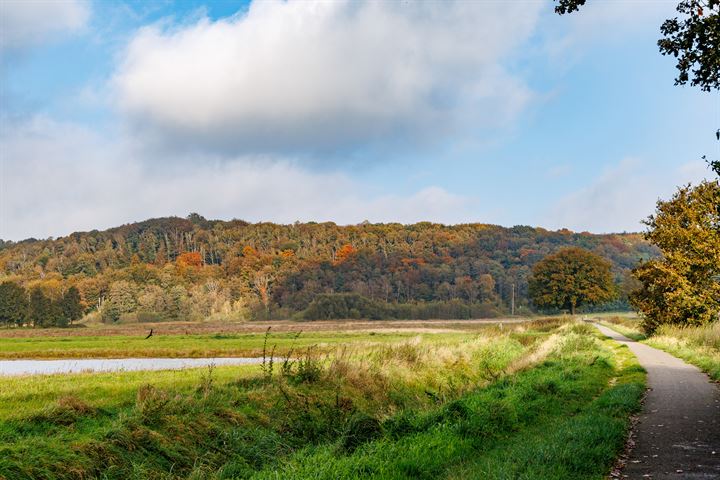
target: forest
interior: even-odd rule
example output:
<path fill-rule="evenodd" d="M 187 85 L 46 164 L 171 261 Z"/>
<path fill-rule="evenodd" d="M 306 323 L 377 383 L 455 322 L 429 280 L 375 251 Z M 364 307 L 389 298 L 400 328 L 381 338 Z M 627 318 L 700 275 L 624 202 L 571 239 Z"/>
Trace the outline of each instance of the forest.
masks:
<path fill-rule="evenodd" d="M 568 230 L 551 231 L 525 226 L 505 227 L 483 224 L 444 225 L 424 222 L 410 225 L 366 223 L 344 227 L 331 223 L 296 223 L 288 225 L 211 220 L 192 213 L 186 218 L 173 217 L 152 219 L 102 231 L 81 232 L 55 239 L 30 239 L 18 242 L 0 241 L 0 283 L 12 282 L 40 303 L 40 292 L 48 305 L 60 304 L 77 289 L 82 313 L 105 323 L 141 321 L 204 320 L 363 318 L 472 318 L 531 313 L 537 309 L 529 299 L 528 280 L 533 266 L 544 257 L 564 247 L 582 247 L 610 261 L 615 290 L 614 300 L 594 308 L 607 309 L 627 309 L 629 292 L 637 287 L 629 271 L 640 262 L 657 257 L 659 250 L 637 233 L 607 234 L 575 233 Z M 32 319 L 18 319 L 17 323 L 36 324 Z"/>

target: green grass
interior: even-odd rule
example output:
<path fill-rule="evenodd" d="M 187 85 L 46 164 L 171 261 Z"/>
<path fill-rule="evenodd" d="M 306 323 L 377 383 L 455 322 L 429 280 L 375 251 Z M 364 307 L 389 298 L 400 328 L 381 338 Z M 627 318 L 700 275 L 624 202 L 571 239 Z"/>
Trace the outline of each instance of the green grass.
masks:
<path fill-rule="evenodd" d="M 498 478 L 557 479 L 604 478 L 626 439 L 629 415 L 637 410 L 644 388 L 644 373 L 627 349 L 594 340 L 592 331 L 565 335 L 550 358 L 537 367 L 498 381 L 424 415 L 403 415 L 385 420 L 379 439 L 367 443 L 351 454 L 343 455 L 337 444 L 314 446 L 303 450 L 287 461 L 252 476 L 261 479 L 294 478 L 334 479 L 341 478 L 435 479 L 440 478 Z"/>
<path fill-rule="evenodd" d="M 192 391 L 208 373 L 208 367 L 182 370 L 93 373 L 83 373 L 59 375 L 38 375 L 0 378 L 0 420 L 22 419 L 41 413 L 49 407 L 69 398 L 78 398 L 92 408 L 110 411 L 134 404 L 137 390 L 143 386 L 150 385 L 160 389 L 172 388 L 181 391 Z M 225 383 L 258 374 L 260 365 L 227 366 L 213 368 L 213 376 L 216 382 Z"/>
<path fill-rule="evenodd" d="M 295 353 L 300 360 L 285 369 L 276 361 L 272 375 L 256 366 L 201 369 L 179 372 L 145 372 L 17 378 L 0 380 L 0 477 L 18 479 L 119 478 L 476 478 L 599 478 L 606 474 L 625 437 L 628 414 L 636 408 L 643 389 L 643 375 L 626 350 L 596 334 L 585 325 L 540 322 L 481 334 L 423 335 L 368 344 L 362 337 L 355 348 L 340 348 L 331 356 L 318 355 L 312 348 Z M 520 463 L 503 461 L 503 452 L 511 452 Z"/>
<path fill-rule="evenodd" d="M 720 322 L 698 327 L 686 327 L 667 325 L 661 326 L 650 336 L 645 335 L 640 328 L 639 321 L 619 318 L 606 318 L 601 323 L 628 337 L 665 351 L 698 367 L 707 373 L 716 381 L 720 381 Z"/>
<path fill-rule="evenodd" d="M 222 356 L 255 357 L 262 355 L 264 333 L 245 334 L 189 335 L 156 335 L 146 340 L 143 335 L 135 336 L 91 336 L 0 338 L 0 358 L 118 358 L 141 357 L 214 357 Z M 285 353 L 294 345 L 298 347 L 313 345 L 325 350 L 333 350 L 339 345 L 364 341 L 375 343 L 390 343 L 410 339 L 418 334 L 411 332 L 352 332 L 312 332 L 301 335 L 295 342 L 296 333 L 284 333 L 272 334 L 273 344 L 277 346 L 276 353 L 280 355 Z M 459 338 L 468 334 L 457 333 L 425 334 L 440 339 Z"/>
<path fill-rule="evenodd" d="M 640 322 L 638 318 L 631 318 L 615 316 L 613 317 L 607 317 L 600 319 L 599 323 L 608 327 L 627 337 L 637 341 L 641 341 L 647 338 L 647 334 L 643 333 L 640 327 Z"/>

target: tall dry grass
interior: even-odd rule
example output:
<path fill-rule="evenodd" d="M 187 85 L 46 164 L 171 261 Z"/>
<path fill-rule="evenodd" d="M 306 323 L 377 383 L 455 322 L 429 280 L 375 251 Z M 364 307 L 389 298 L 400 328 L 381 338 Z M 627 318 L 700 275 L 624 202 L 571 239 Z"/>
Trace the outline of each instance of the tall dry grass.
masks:
<path fill-rule="evenodd" d="M 714 322 L 707 325 L 696 327 L 685 327 L 669 325 L 664 325 L 658 328 L 654 336 L 657 337 L 672 337 L 677 339 L 681 339 L 690 344 L 714 349 L 720 351 L 720 322 Z"/>

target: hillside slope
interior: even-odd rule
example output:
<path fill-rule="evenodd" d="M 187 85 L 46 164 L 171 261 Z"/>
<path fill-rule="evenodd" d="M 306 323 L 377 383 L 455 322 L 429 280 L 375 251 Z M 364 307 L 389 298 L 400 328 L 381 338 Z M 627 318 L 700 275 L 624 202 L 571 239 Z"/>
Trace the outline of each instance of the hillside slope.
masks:
<path fill-rule="evenodd" d="M 311 302 L 322 300 L 317 316 L 353 317 L 394 316 L 447 317 L 490 316 L 507 312 L 514 292 L 516 309 L 521 312 L 528 310 L 527 279 L 532 266 L 545 255 L 565 246 L 581 246 L 610 259 L 620 295 L 614 307 L 623 306 L 629 271 L 638 261 L 656 256 L 658 252 L 638 234 L 613 234 L 601 235 L 518 226 L 511 228 L 482 224 L 448 226 L 430 223 L 339 226 L 333 223 L 297 223 L 290 225 L 209 220 L 193 213 L 186 218 L 156 218 L 107 230 L 76 233 L 57 239 L 0 242 L 0 281 L 14 281 L 28 288 L 39 287 L 55 298 L 72 285 L 78 286 L 87 312 L 99 308 L 108 322 L 130 315 L 145 321 L 173 319 L 287 317 L 307 309 Z M 378 305 L 394 309 L 376 312 Z"/>

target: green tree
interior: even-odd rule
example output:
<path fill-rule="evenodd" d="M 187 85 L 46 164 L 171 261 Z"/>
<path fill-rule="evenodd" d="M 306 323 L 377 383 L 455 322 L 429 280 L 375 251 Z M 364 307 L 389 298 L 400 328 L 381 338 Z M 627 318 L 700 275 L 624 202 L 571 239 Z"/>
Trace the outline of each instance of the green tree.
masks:
<path fill-rule="evenodd" d="M 118 321 L 123 314 L 131 313 L 136 309 L 135 288 L 131 283 L 123 280 L 115 282 L 110 286 L 108 297 L 102 305 L 101 313 L 103 322 L 108 323 L 114 323 Z"/>
<path fill-rule="evenodd" d="M 60 308 L 62 312 L 62 316 L 58 323 L 58 326 L 66 326 L 79 319 L 82 317 L 82 310 L 81 299 L 79 291 L 76 286 L 71 286 L 64 294 L 60 301 Z"/>
<path fill-rule="evenodd" d="M 645 237 L 661 249 L 662 258 L 645 262 L 634 270 L 634 274 L 643 285 L 631 295 L 631 302 L 643 315 L 643 327 L 649 334 L 662 324 L 684 324 L 693 325 L 705 323 L 718 317 L 720 310 L 720 181 L 703 181 L 695 187 L 688 185 L 679 189 L 669 201 L 658 201 L 656 213 L 645 222 L 649 228 Z"/>
<path fill-rule="evenodd" d="M 49 327 L 54 325 L 56 320 L 57 314 L 59 313 L 52 301 L 41 289 L 36 287 L 31 290 L 30 294 L 28 319 L 34 327 Z"/>
<path fill-rule="evenodd" d="M 614 297 L 615 291 L 610 270 L 610 263 L 601 257 L 587 250 L 576 247 L 569 247 L 547 256 L 537 263 L 533 268 L 532 275 L 529 281 L 530 295 L 536 305 L 541 308 L 548 308 L 569 309 L 573 315 L 578 307 L 594 305 L 609 301 Z"/>
<path fill-rule="evenodd" d="M 23 287 L 13 282 L 5 282 L 0 285 L 0 325 L 10 326 L 11 325 L 21 325 L 26 321 L 28 313 L 28 300 L 26 291 Z"/>
<path fill-rule="evenodd" d="M 187 291 L 182 285 L 178 285 L 171 287 L 166 297 L 166 317 L 173 320 L 185 320 L 189 312 Z"/>

